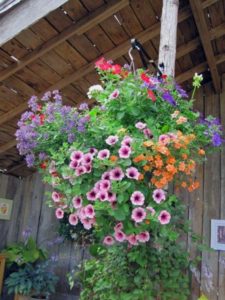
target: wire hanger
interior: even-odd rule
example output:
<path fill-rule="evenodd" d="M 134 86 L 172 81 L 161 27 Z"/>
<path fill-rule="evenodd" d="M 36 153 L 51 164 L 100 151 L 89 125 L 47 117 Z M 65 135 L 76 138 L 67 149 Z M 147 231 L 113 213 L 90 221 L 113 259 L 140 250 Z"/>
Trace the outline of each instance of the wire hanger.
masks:
<path fill-rule="evenodd" d="M 133 57 L 131 53 L 132 50 L 137 50 L 139 54 L 143 65 L 145 69 L 148 69 L 148 65 L 151 64 L 153 65 L 157 72 L 157 75 L 159 78 L 163 76 L 162 72 L 157 65 L 153 59 L 151 59 L 147 52 L 145 50 L 143 46 L 138 40 L 134 38 L 135 39 L 131 39 L 131 45 L 132 47 L 130 48 L 128 53 L 131 60 L 131 65 L 134 69 L 135 71 L 134 65 L 134 61 Z M 163 69 L 164 67 L 163 63 L 162 65 L 161 63 L 160 68 Z"/>

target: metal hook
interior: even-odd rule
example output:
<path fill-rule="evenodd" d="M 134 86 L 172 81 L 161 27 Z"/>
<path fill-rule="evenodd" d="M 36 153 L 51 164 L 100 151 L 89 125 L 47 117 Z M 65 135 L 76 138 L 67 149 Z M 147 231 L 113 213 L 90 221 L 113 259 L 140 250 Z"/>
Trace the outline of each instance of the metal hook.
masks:
<path fill-rule="evenodd" d="M 130 64 L 130 68 L 133 70 L 134 76 L 136 73 L 135 64 L 134 63 L 134 59 L 131 52 L 132 52 L 133 48 L 131 47 L 128 52 L 129 57 L 131 62 Z"/>

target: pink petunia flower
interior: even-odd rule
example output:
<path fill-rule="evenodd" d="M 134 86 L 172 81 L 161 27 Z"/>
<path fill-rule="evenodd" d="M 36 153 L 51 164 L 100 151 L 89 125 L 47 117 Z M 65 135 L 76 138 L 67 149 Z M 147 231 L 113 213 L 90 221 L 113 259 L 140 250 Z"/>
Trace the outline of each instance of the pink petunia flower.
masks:
<path fill-rule="evenodd" d="M 114 201 L 110 201 L 111 207 L 113 210 L 117 208 L 117 201 L 116 200 Z"/>
<path fill-rule="evenodd" d="M 146 210 L 150 212 L 152 216 L 154 216 L 156 211 L 155 210 L 153 207 L 148 206 L 147 208 L 146 206 Z"/>
<path fill-rule="evenodd" d="M 124 232 L 123 234 L 123 232 L 118 230 L 118 232 L 117 230 L 114 234 L 115 239 L 119 242 L 122 242 L 126 240 L 126 236 Z"/>
<path fill-rule="evenodd" d="M 139 208 L 134 208 L 132 212 L 131 219 L 135 221 L 136 223 L 140 223 L 146 218 L 146 214 L 145 210 L 141 207 L 137 207 Z"/>
<path fill-rule="evenodd" d="M 137 236 L 134 234 L 130 234 L 132 235 L 127 236 L 127 241 L 132 245 L 138 245 L 138 243 Z"/>
<path fill-rule="evenodd" d="M 91 218 L 89 219 L 93 219 L 95 216 L 95 211 L 93 205 L 90 204 L 88 205 L 83 209 L 85 209 L 85 213 L 86 217 Z"/>
<path fill-rule="evenodd" d="M 134 167 L 130 167 L 126 169 L 126 175 L 128 178 L 138 180 L 140 174 L 138 170 Z"/>
<path fill-rule="evenodd" d="M 101 180 L 100 183 L 100 190 L 108 191 L 111 187 L 111 182 L 108 180 Z"/>
<path fill-rule="evenodd" d="M 139 191 L 134 191 L 136 192 L 133 192 L 130 198 L 131 201 L 133 205 L 142 205 L 144 204 L 145 198 L 144 194 Z"/>
<path fill-rule="evenodd" d="M 108 200 L 108 192 L 104 190 L 100 190 L 97 195 L 97 198 L 101 201 L 103 202 Z"/>
<path fill-rule="evenodd" d="M 78 224 L 78 219 L 79 221 L 77 214 L 73 213 L 74 214 L 70 214 L 69 218 L 69 222 L 70 224 L 75 226 L 76 225 Z"/>
<path fill-rule="evenodd" d="M 159 204 L 163 201 L 165 201 L 166 197 L 166 194 L 164 190 L 160 189 L 157 189 L 153 191 L 153 199 L 155 202 Z"/>
<path fill-rule="evenodd" d="M 80 166 L 76 168 L 76 172 L 75 173 L 77 177 L 78 175 L 78 177 L 86 173 L 86 168 L 84 166 Z"/>
<path fill-rule="evenodd" d="M 110 136 L 104 141 L 109 145 L 113 145 L 117 143 L 118 141 L 118 136 Z"/>
<path fill-rule="evenodd" d="M 121 145 L 131 147 L 131 144 L 133 140 L 130 136 L 125 136 L 122 142 L 121 141 Z"/>
<path fill-rule="evenodd" d="M 147 125 L 146 124 L 141 122 L 137 122 L 135 125 L 136 128 L 140 130 L 144 130 L 142 129 L 146 128 Z"/>
<path fill-rule="evenodd" d="M 76 196 L 72 199 L 73 205 L 73 207 L 77 209 L 82 207 L 82 198 L 80 196 Z"/>
<path fill-rule="evenodd" d="M 86 164 L 88 165 L 84 165 L 85 171 L 85 173 L 91 173 L 92 169 L 92 165 L 90 164 Z"/>
<path fill-rule="evenodd" d="M 141 232 L 141 233 L 137 235 L 137 240 L 142 243 L 145 243 L 149 241 L 150 240 L 150 236 L 149 232 L 145 231 L 143 232 Z"/>
<path fill-rule="evenodd" d="M 104 172 L 101 177 L 102 180 L 110 180 L 110 172 Z"/>
<path fill-rule="evenodd" d="M 120 181 L 124 178 L 124 174 L 121 168 L 117 167 L 117 168 L 111 170 L 110 173 L 110 178 L 111 180 Z"/>
<path fill-rule="evenodd" d="M 117 223 L 117 224 L 114 228 L 115 233 L 117 231 L 121 231 L 123 228 L 123 224 L 124 223 L 121 222 Z"/>
<path fill-rule="evenodd" d="M 83 156 L 83 152 L 79 151 L 73 151 L 71 154 L 70 159 L 73 160 L 80 162 L 82 160 Z"/>
<path fill-rule="evenodd" d="M 110 151 L 108 149 L 104 149 L 99 151 L 97 156 L 99 160 L 100 159 L 101 160 L 108 159 L 110 155 Z"/>
<path fill-rule="evenodd" d="M 109 99 L 114 100 L 112 99 L 117 99 L 118 98 L 120 93 L 118 89 L 115 90 L 110 94 Z"/>
<path fill-rule="evenodd" d="M 55 191 L 53 191 L 52 194 L 52 198 L 54 202 L 60 202 L 61 197 L 59 193 Z"/>
<path fill-rule="evenodd" d="M 93 156 L 92 157 L 98 152 L 97 149 L 92 147 L 92 148 L 89 149 L 89 153 Z"/>
<path fill-rule="evenodd" d="M 79 166 L 79 162 L 76 160 L 72 160 L 69 165 L 69 166 L 71 169 L 75 169 Z"/>
<path fill-rule="evenodd" d="M 123 146 L 119 149 L 118 154 L 119 152 L 119 157 L 122 158 L 129 158 L 131 153 L 131 148 L 128 146 Z"/>
<path fill-rule="evenodd" d="M 170 142 L 170 138 L 167 134 L 163 134 L 159 136 L 159 142 L 164 145 L 166 145 Z"/>
<path fill-rule="evenodd" d="M 144 134 L 146 138 L 152 139 L 153 137 L 152 131 L 148 128 L 145 128 L 143 131 Z"/>
<path fill-rule="evenodd" d="M 86 196 L 89 201 L 95 201 L 97 199 L 97 195 L 98 191 L 95 189 L 93 189 L 87 193 Z"/>
<path fill-rule="evenodd" d="M 93 156 L 89 153 L 85 154 L 84 154 L 81 163 L 82 161 L 83 166 L 84 165 L 92 164 L 91 163 L 93 159 Z"/>
<path fill-rule="evenodd" d="M 103 241 L 104 244 L 110 246 L 114 244 L 115 242 L 114 238 L 111 236 L 106 236 Z"/>
<path fill-rule="evenodd" d="M 55 212 L 56 218 L 58 219 L 62 219 L 64 216 L 64 212 L 61 208 L 57 208 Z"/>
<path fill-rule="evenodd" d="M 161 211 L 158 217 L 158 219 L 162 225 L 164 225 L 170 223 L 171 216 L 169 212 L 165 210 Z"/>
<path fill-rule="evenodd" d="M 108 191 L 108 195 L 107 198 L 109 202 L 115 202 L 116 200 L 116 194 L 111 191 Z"/>
<path fill-rule="evenodd" d="M 94 224 L 94 221 L 91 219 L 83 218 L 85 219 L 81 219 L 81 222 L 86 230 L 90 230 L 91 229 L 93 224 Z"/>
<path fill-rule="evenodd" d="M 86 208 L 82 207 L 77 211 L 77 213 L 80 219 L 85 219 L 86 218 L 86 214 L 85 209 Z"/>

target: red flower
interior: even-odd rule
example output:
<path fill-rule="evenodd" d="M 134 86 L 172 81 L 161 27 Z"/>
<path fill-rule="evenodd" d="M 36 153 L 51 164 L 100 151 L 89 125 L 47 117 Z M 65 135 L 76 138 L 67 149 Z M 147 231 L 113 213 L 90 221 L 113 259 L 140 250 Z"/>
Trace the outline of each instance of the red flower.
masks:
<path fill-rule="evenodd" d="M 40 164 L 40 168 L 42 169 L 46 169 L 47 168 L 47 164 L 44 162 Z"/>
<path fill-rule="evenodd" d="M 162 79 L 166 80 L 167 79 L 167 75 L 166 74 L 162 74 L 161 78 L 162 76 Z"/>
<path fill-rule="evenodd" d="M 41 111 L 42 109 L 42 105 L 38 104 L 38 109 L 36 110 Z"/>
<path fill-rule="evenodd" d="M 148 97 L 154 102 L 156 101 L 156 97 L 153 91 L 152 90 L 148 90 L 147 93 L 148 93 Z"/>
<path fill-rule="evenodd" d="M 44 124 L 45 116 L 44 114 L 40 114 L 40 124 L 43 125 Z"/>
<path fill-rule="evenodd" d="M 150 78 L 145 74 L 147 73 L 142 73 L 141 75 L 141 79 L 146 83 L 150 83 L 151 82 Z"/>
<path fill-rule="evenodd" d="M 112 73 L 115 74 L 120 74 L 121 73 L 121 69 L 122 69 L 120 65 L 118 64 L 116 64 L 112 66 Z"/>
<path fill-rule="evenodd" d="M 53 172 L 50 174 L 54 177 L 58 177 L 59 174 L 55 171 L 56 172 Z"/>
<path fill-rule="evenodd" d="M 100 58 L 97 62 L 96 60 L 95 66 L 99 69 L 104 71 L 108 70 L 112 68 L 112 65 L 106 61 L 104 57 Z"/>

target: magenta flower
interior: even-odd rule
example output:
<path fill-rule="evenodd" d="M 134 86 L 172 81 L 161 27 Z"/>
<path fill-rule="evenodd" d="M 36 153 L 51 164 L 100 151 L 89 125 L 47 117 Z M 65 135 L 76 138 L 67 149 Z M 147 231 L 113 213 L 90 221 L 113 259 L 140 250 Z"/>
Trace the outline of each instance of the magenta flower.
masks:
<path fill-rule="evenodd" d="M 102 180 L 110 180 L 110 172 L 104 172 L 101 177 Z"/>
<path fill-rule="evenodd" d="M 81 221 L 81 219 L 85 219 L 86 218 L 86 214 L 85 209 L 84 207 L 81 207 L 77 212 L 80 219 Z"/>
<path fill-rule="evenodd" d="M 109 190 L 111 187 L 111 182 L 108 180 L 104 180 L 100 181 L 100 190 L 109 191 Z"/>
<path fill-rule="evenodd" d="M 121 145 L 131 147 L 131 144 L 133 140 L 131 137 L 127 136 L 126 135 L 121 143 Z"/>
<path fill-rule="evenodd" d="M 112 209 L 116 209 L 117 207 L 117 201 L 116 200 L 114 201 L 110 201 L 111 207 Z"/>
<path fill-rule="evenodd" d="M 123 228 L 123 224 L 124 223 L 121 222 L 117 223 L 117 224 L 114 228 L 115 233 L 117 231 L 121 231 Z"/>
<path fill-rule="evenodd" d="M 135 125 L 136 128 L 140 130 L 144 130 L 142 129 L 146 128 L 147 125 L 146 124 L 141 122 L 137 122 Z"/>
<path fill-rule="evenodd" d="M 70 168 L 72 169 L 76 169 L 78 167 L 79 163 L 78 161 L 74 160 L 72 160 L 69 165 Z"/>
<path fill-rule="evenodd" d="M 139 191 L 134 191 L 136 192 L 133 192 L 130 198 L 131 201 L 133 205 L 142 205 L 144 204 L 145 198 L 144 194 Z"/>
<path fill-rule="evenodd" d="M 117 168 L 111 170 L 110 173 L 110 178 L 111 180 L 120 181 L 124 178 L 124 174 L 121 168 L 117 167 Z"/>
<path fill-rule="evenodd" d="M 118 230 L 118 232 L 117 230 L 114 234 L 115 239 L 119 242 L 122 242 L 126 240 L 126 236 L 123 232 Z"/>
<path fill-rule="evenodd" d="M 109 99 L 114 100 L 112 99 L 117 99 L 119 97 L 119 93 L 120 94 L 118 89 L 115 90 L 110 94 Z"/>
<path fill-rule="evenodd" d="M 85 173 L 91 173 L 92 169 L 92 165 L 90 164 L 86 164 L 88 165 L 84 165 L 85 171 Z"/>
<path fill-rule="evenodd" d="M 133 220 L 137 223 L 141 223 L 145 218 L 146 217 L 146 213 L 144 209 L 142 207 L 138 207 L 138 208 L 133 209 L 131 217 L 132 221 Z"/>
<path fill-rule="evenodd" d="M 83 156 L 83 152 L 79 151 L 73 151 L 71 154 L 70 159 L 73 160 L 80 162 L 82 160 Z"/>
<path fill-rule="evenodd" d="M 54 202 L 60 202 L 61 197 L 59 193 L 55 191 L 53 191 L 52 194 L 52 198 Z"/>
<path fill-rule="evenodd" d="M 76 168 L 76 172 L 75 173 L 77 177 L 78 175 L 78 177 L 86 173 L 86 168 L 84 166 L 80 166 Z"/>
<path fill-rule="evenodd" d="M 94 223 L 93 219 L 89 219 L 85 218 L 80 220 L 82 221 L 81 222 L 86 230 L 90 230 L 92 227 L 92 226 Z"/>
<path fill-rule="evenodd" d="M 126 175 L 128 178 L 138 180 L 140 174 L 138 170 L 134 167 L 130 167 L 126 169 Z"/>
<path fill-rule="evenodd" d="M 161 211 L 158 217 L 158 219 L 162 225 L 170 223 L 171 216 L 169 212 L 165 210 L 164 210 L 162 211 Z"/>
<path fill-rule="evenodd" d="M 101 160 L 108 159 L 110 155 L 110 151 L 108 149 L 104 149 L 99 151 L 97 156 L 99 160 L 100 159 Z"/>
<path fill-rule="evenodd" d="M 167 145 L 170 141 L 170 137 L 166 134 L 163 134 L 159 136 L 159 142 L 163 144 L 163 145 Z"/>
<path fill-rule="evenodd" d="M 159 204 L 163 201 L 165 201 L 166 197 L 166 194 L 164 190 L 160 189 L 157 189 L 153 191 L 153 199 L 155 202 Z"/>
<path fill-rule="evenodd" d="M 89 149 L 89 153 L 93 156 L 92 157 L 98 152 L 97 149 L 92 147 L 92 148 Z"/>
<path fill-rule="evenodd" d="M 108 192 L 104 190 L 100 190 L 97 195 L 97 198 L 101 201 L 103 202 L 108 200 Z"/>
<path fill-rule="evenodd" d="M 107 198 L 109 202 L 115 202 L 116 200 L 116 194 L 110 191 L 108 191 L 108 195 Z"/>
<path fill-rule="evenodd" d="M 58 219 L 62 219 L 64 216 L 64 212 L 61 208 L 57 208 L 55 212 L 56 218 Z"/>
<path fill-rule="evenodd" d="M 70 214 L 69 218 L 69 222 L 70 224 L 75 226 L 76 225 L 78 224 L 78 218 L 77 214 L 73 213 L 74 214 Z"/>
<path fill-rule="evenodd" d="M 88 153 L 84 155 L 83 154 L 82 163 L 83 165 L 87 165 L 91 164 L 92 160 L 93 160 L 93 156 L 89 153 Z"/>
<path fill-rule="evenodd" d="M 73 205 L 73 207 L 77 209 L 82 207 L 82 198 L 80 196 L 76 196 L 72 199 Z"/>
<path fill-rule="evenodd" d="M 143 232 L 141 232 L 141 233 L 137 235 L 137 240 L 142 243 L 145 243 L 149 241 L 150 240 L 150 236 L 149 232 L 145 231 Z"/>
<path fill-rule="evenodd" d="M 103 241 L 104 244 L 110 246 L 114 244 L 115 242 L 115 241 L 112 236 L 106 236 Z"/>
<path fill-rule="evenodd" d="M 97 195 L 98 191 L 95 189 L 93 189 L 87 193 L 86 196 L 89 201 L 95 201 L 97 199 Z"/>
<path fill-rule="evenodd" d="M 145 128 L 143 131 L 144 134 L 146 138 L 152 139 L 153 137 L 153 135 L 150 129 L 149 128 Z"/>
<path fill-rule="evenodd" d="M 121 159 L 122 158 L 129 158 L 131 153 L 131 148 L 128 146 L 122 146 L 119 150 L 118 152 Z"/>
<path fill-rule="evenodd" d="M 127 241 L 132 245 L 138 245 L 138 243 L 137 236 L 134 234 L 130 234 L 132 235 L 127 236 Z"/>
<path fill-rule="evenodd" d="M 117 143 L 118 141 L 118 136 L 110 136 L 104 141 L 109 145 L 113 145 Z"/>
<path fill-rule="evenodd" d="M 94 189 L 95 187 L 96 191 L 100 191 L 100 181 L 97 181 L 95 184 Z"/>
<path fill-rule="evenodd" d="M 83 209 L 85 209 L 85 213 L 86 217 L 90 218 L 91 219 L 95 217 L 95 211 L 93 205 L 90 204 L 88 205 Z"/>
<path fill-rule="evenodd" d="M 146 210 L 150 212 L 153 217 L 155 214 L 155 209 L 152 207 L 148 206 L 147 208 L 146 206 Z"/>

